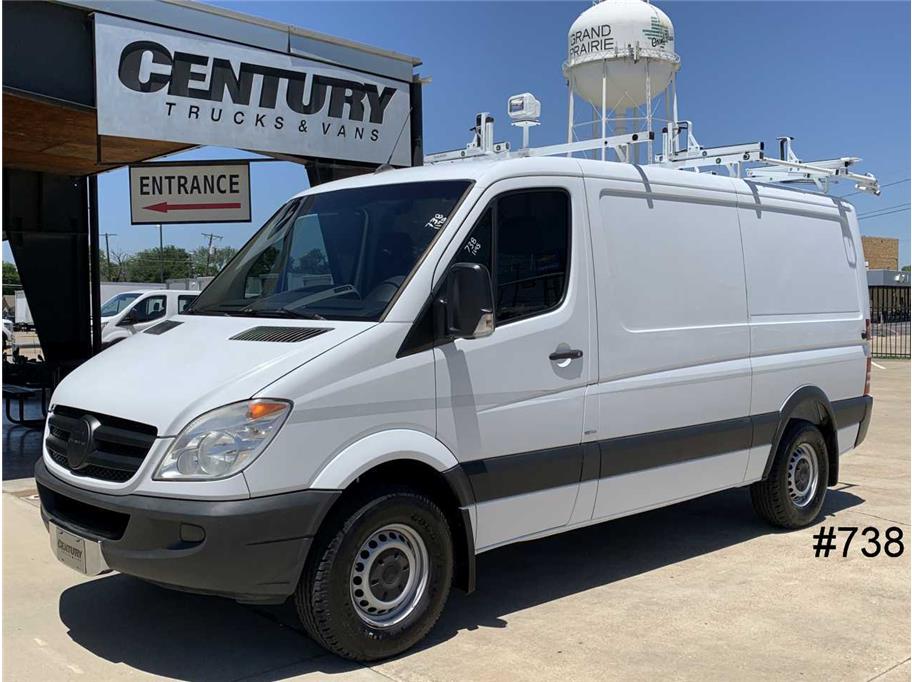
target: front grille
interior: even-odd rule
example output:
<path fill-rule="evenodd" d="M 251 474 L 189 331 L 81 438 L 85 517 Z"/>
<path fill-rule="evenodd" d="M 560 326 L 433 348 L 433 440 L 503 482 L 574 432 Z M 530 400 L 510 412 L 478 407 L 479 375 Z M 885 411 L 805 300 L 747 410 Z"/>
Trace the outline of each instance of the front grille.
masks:
<path fill-rule="evenodd" d="M 292 327 L 258 326 L 232 336 L 229 340 L 270 342 L 295 343 L 309 339 L 332 330 L 329 328 L 310 328 Z"/>
<path fill-rule="evenodd" d="M 48 418 L 49 432 L 45 444 L 51 459 L 75 475 L 113 482 L 124 482 L 130 479 L 141 466 L 157 435 L 157 429 L 152 426 L 108 415 L 87 412 L 64 406 L 56 406 Z M 83 461 L 75 468 L 71 467 L 67 454 L 67 447 L 71 435 L 81 419 L 87 416 L 99 422 L 93 433 L 94 446 Z"/>

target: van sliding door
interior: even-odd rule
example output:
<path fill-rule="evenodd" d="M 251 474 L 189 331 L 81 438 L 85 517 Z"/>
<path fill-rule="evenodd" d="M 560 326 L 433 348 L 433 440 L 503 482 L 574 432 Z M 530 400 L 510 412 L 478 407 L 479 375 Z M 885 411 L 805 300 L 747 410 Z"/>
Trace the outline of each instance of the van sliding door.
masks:
<path fill-rule="evenodd" d="M 743 480 L 751 439 L 749 337 L 741 240 L 732 182 L 726 178 L 676 172 L 673 184 L 663 184 L 651 168 L 618 168 L 618 179 L 586 178 L 586 189 L 590 205 L 598 312 L 599 378 L 587 396 L 587 409 L 598 413 L 598 432 L 586 434 L 600 450 L 600 471 L 594 518 L 609 518 L 736 485 Z"/>

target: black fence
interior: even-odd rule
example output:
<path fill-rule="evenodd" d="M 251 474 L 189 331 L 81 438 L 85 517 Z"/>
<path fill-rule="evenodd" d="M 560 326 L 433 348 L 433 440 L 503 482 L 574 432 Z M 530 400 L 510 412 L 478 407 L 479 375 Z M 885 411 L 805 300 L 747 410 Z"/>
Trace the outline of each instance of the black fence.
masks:
<path fill-rule="evenodd" d="M 902 286 L 869 286 L 872 328 L 872 350 L 874 358 L 900 358 L 909 359 L 912 352 L 912 323 L 910 323 L 910 287 Z"/>

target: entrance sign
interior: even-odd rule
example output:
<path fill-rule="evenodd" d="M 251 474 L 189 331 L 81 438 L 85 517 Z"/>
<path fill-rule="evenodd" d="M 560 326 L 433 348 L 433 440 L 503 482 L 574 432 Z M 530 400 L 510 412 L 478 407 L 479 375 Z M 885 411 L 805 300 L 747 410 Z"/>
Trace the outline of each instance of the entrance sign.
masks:
<path fill-rule="evenodd" d="M 130 200 L 132 224 L 235 222 L 247 222 L 251 221 L 249 162 L 166 163 L 141 164 L 130 166 Z"/>
<path fill-rule="evenodd" d="M 246 46 L 103 15 L 95 14 L 95 49 L 97 134 L 159 140 L 379 164 L 410 165 L 410 95 L 407 83 L 290 55 Z"/>

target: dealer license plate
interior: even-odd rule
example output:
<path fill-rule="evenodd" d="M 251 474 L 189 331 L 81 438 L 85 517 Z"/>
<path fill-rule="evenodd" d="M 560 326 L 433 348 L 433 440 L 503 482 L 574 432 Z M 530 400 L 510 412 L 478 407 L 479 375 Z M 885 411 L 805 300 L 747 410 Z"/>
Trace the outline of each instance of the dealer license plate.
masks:
<path fill-rule="evenodd" d="M 59 561 L 73 569 L 85 575 L 98 575 L 110 570 L 107 565 L 102 554 L 100 542 L 78 536 L 63 529 L 51 522 L 49 526 L 49 532 L 52 551 Z"/>

